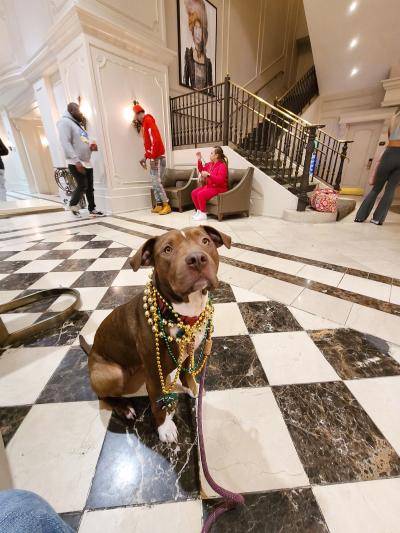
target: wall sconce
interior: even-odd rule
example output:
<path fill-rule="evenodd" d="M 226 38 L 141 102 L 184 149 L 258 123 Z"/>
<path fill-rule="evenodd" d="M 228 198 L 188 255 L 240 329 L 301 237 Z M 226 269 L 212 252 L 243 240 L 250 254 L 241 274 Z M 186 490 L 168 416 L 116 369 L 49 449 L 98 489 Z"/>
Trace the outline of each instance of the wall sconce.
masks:
<path fill-rule="evenodd" d="M 78 96 L 77 100 L 81 112 L 84 118 L 84 120 L 82 123 L 83 126 L 86 130 L 87 124 L 87 120 L 92 118 L 92 111 L 90 106 L 88 102 L 80 96 Z"/>
<path fill-rule="evenodd" d="M 133 122 L 134 116 L 132 105 L 124 107 L 123 112 L 124 119 L 130 124 Z"/>
<path fill-rule="evenodd" d="M 44 135 L 40 135 L 40 140 L 43 148 L 47 148 L 49 145 L 48 139 Z"/>

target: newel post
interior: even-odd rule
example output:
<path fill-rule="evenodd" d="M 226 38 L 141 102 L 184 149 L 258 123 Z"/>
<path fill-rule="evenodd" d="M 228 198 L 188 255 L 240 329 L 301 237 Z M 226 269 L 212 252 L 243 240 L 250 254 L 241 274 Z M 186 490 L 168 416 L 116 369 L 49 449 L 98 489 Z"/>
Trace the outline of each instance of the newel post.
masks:
<path fill-rule="evenodd" d="M 227 146 L 229 143 L 229 136 L 230 116 L 229 112 L 230 102 L 230 77 L 231 76 L 227 75 L 224 80 L 224 106 L 223 133 L 223 137 L 222 141 L 224 146 Z"/>

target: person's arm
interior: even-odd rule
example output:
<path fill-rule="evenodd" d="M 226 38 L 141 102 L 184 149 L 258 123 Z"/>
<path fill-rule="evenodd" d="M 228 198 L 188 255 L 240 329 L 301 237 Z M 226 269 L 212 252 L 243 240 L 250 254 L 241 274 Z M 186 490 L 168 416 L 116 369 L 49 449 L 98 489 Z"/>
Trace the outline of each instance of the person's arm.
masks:
<path fill-rule="evenodd" d="M 223 188 L 227 183 L 227 179 L 228 171 L 227 166 L 223 163 L 221 163 L 214 167 L 213 172 L 209 176 L 207 181 L 209 186 L 210 185 L 217 188 Z"/>
<path fill-rule="evenodd" d="M 59 132 L 60 142 L 64 152 L 65 158 L 71 160 L 75 164 L 80 162 L 79 158 L 76 153 L 74 149 L 71 141 L 72 135 L 72 129 L 70 125 L 64 120 L 58 124 L 58 128 Z"/>
<path fill-rule="evenodd" d="M 1 139 L 0 140 L 0 156 L 4 156 L 8 155 L 9 152 L 7 147 L 6 147 Z"/>
<path fill-rule="evenodd" d="M 145 159 L 154 159 L 155 138 L 159 135 L 158 129 L 154 120 L 149 117 L 143 122 L 143 132 L 145 152 Z"/>

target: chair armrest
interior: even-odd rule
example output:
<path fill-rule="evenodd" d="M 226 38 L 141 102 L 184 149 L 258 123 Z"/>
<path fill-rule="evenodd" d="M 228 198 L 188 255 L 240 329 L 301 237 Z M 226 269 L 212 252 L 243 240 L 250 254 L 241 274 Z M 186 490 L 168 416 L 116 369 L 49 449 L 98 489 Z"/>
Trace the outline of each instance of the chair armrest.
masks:
<path fill-rule="evenodd" d="M 253 169 L 251 168 L 245 175 L 237 185 L 228 191 L 224 193 L 218 194 L 218 203 L 219 209 L 223 212 L 228 206 L 228 204 L 234 200 L 235 202 L 235 208 L 231 211 L 239 210 L 237 206 L 242 206 L 243 210 L 248 209 L 250 196 L 252 187 L 253 175 Z"/>
<path fill-rule="evenodd" d="M 198 182 L 194 178 L 195 173 L 195 169 L 193 169 L 191 174 L 185 185 L 179 189 L 179 191 L 183 191 L 187 189 L 192 189 L 198 186 Z M 178 180 L 176 181 L 180 181 L 182 180 Z"/>
<path fill-rule="evenodd" d="M 176 183 L 180 181 L 189 181 L 192 177 L 194 170 L 189 169 L 183 172 L 181 171 L 175 172 L 175 169 L 167 169 L 162 179 L 162 184 L 163 182 L 164 187 L 176 187 Z"/>

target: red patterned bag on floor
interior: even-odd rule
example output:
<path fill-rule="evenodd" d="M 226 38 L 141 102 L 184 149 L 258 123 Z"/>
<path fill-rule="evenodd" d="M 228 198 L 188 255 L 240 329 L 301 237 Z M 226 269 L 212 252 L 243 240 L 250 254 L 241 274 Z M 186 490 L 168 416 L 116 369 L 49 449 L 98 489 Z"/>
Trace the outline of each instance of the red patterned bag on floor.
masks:
<path fill-rule="evenodd" d="M 332 189 L 328 188 L 321 188 L 317 187 L 311 196 L 310 201 L 311 207 L 320 212 L 326 212 L 333 213 L 337 211 L 337 198 L 338 192 Z"/>

